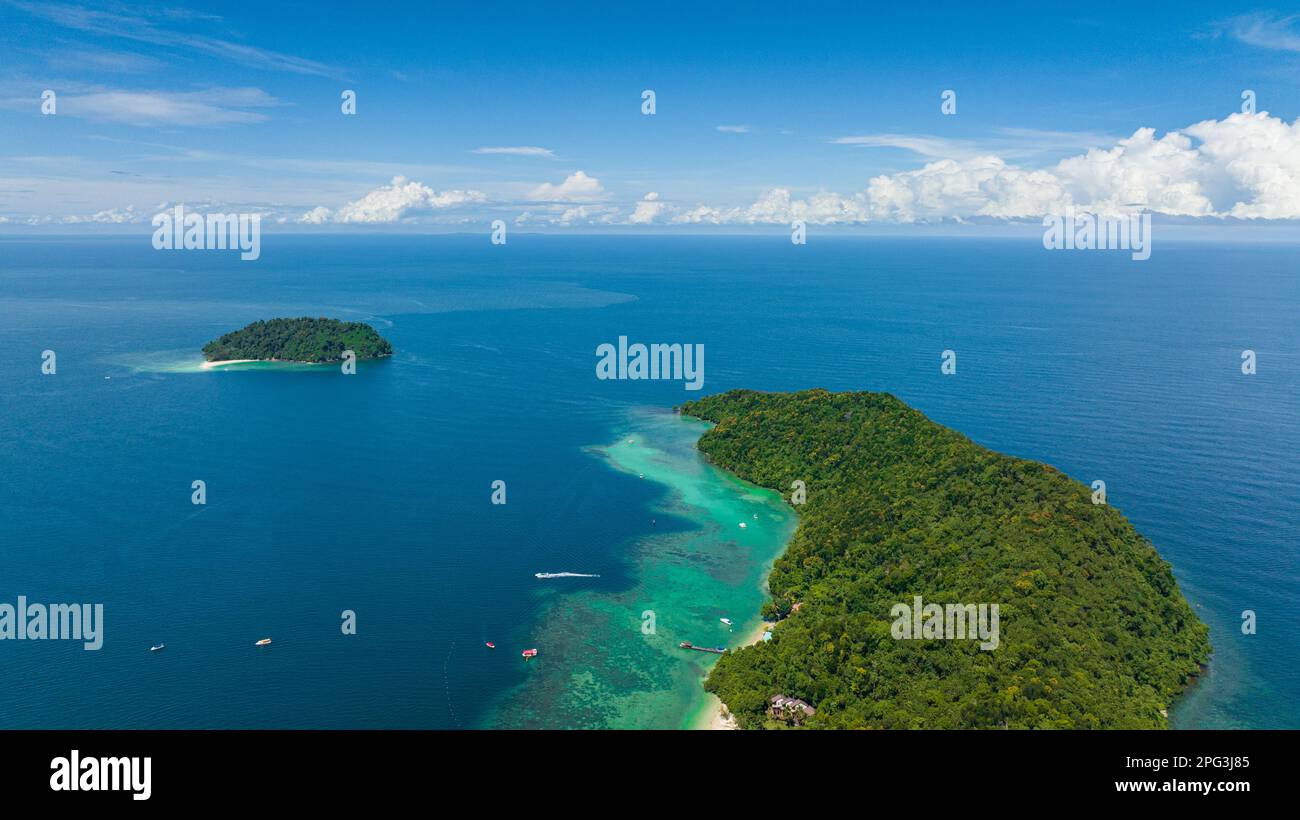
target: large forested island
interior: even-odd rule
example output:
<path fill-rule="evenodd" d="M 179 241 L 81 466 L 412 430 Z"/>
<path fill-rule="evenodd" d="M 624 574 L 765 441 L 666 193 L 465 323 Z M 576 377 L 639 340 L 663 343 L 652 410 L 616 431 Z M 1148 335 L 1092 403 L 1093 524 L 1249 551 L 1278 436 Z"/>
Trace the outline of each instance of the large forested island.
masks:
<path fill-rule="evenodd" d="M 1089 489 L 1050 466 L 992 452 L 929 419 L 889 394 L 812 391 L 788 394 L 735 391 L 685 404 L 682 412 L 714 423 L 697 446 L 713 463 L 759 485 L 790 494 L 793 480 L 807 483 L 799 527 L 772 571 L 766 617 L 780 620 L 770 640 L 722 656 L 706 681 L 745 729 L 788 725 L 769 705 L 775 694 L 800 699 L 816 710 L 801 723 L 808 728 L 1158 728 L 1167 726 L 1166 708 L 1198 673 L 1210 652 L 1207 630 L 1182 596 L 1169 566 L 1116 508 L 1093 503 Z M 988 652 L 971 640 L 900 640 L 893 637 L 891 608 L 916 596 L 935 603 L 999 603 L 1000 645 Z"/>
<path fill-rule="evenodd" d="M 298 317 L 255 321 L 242 329 L 226 334 L 204 346 L 202 351 L 207 361 L 257 360 L 314 363 L 338 362 L 346 350 L 352 350 L 358 359 L 371 359 L 392 355 L 392 345 L 368 325 L 360 322 L 343 322 L 338 319 Z"/>

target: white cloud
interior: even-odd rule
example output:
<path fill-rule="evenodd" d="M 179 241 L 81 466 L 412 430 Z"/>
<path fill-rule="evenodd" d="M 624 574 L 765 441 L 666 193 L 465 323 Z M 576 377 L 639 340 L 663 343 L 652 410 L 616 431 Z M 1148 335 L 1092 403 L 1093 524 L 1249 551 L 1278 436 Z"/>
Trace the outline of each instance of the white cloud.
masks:
<path fill-rule="evenodd" d="M 1300 19 L 1300 15 L 1281 17 L 1263 14 L 1243 15 L 1229 20 L 1226 26 L 1234 38 L 1249 44 L 1268 49 L 1300 52 L 1300 34 L 1295 29 L 1295 23 Z"/>
<path fill-rule="evenodd" d="M 531 210 L 521 213 L 515 220 L 516 224 L 535 224 L 567 226 L 577 223 L 584 223 L 592 225 L 606 225 L 616 223 L 621 212 L 617 206 L 598 204 L 577 204 L 573 205 L 557 204 L 550 204 L 540 207 L 540 213 Z"/>
<path fill-rule="evenodd" d="M 994 136 L 976 141 L 930 135 L 883 133 L 838 137 L 830 142 L 835 144 L 866 148 L 898 148 L 929 158 L 955 159 L 987 155 L 994 155 L 1006 159 L 1012 158 L 1037 159 L 1046 156 L 1060 156 L 1062 151 L 1086 149 L 1117 142 L 1117 137 L 1090 131 L 1056 131 L 1037 129 L 1008 127 L 997 129 Z"/>
<path fill-rule="evenodd" d="M 842 192 L 773 184 L 751 199 L 678 205 L 665 188 L 625 199 L 608 195 L 601 181 L 580 170 L 542 186 L 525 182 L 483 183 L 491 199 L 457 168 L 457 189 L 439 191 L 397 173 L 395 164 L 362 165 L 358 172 L 390 170 L 367 179 L 392 179 L 358 197 L 341 159 L 283 166 L 280 160 L 238 160 L 257 171 L 256 176 L 230 175 L 228 154 L 194 158 L 210 164 L 206 173 L 185 178 L 189 201 L 231 202 L 230 210 L 264 209 L 305 225 L 341 223 L 384 224 L 419 218 L 441 223 L 484 216 L 483 205 L 519 204 L 529 212 L 520 220 L 553 224 L 779 224 L 801 219 L 812 224 L 912 223 L 951 220 L 1031 220 L 1070 208 L 1108 214 L 1144 207 L 1157 213 L 1195 219 L 1300 219 L 1300 120 L 1288 122 L 1263 112 L 1208 120 L 1162 134 L 1148 127 L 1084 150 L 1065 144 L 1094 138 L 1055 132 L 1012 133 L 1016 139 L 1062 141 L 1049 160 L 1030 162 L 966 143 L 909 142 L 906 135 L 868 135 L 869 144 L 903 146 L 927 153 L 912 170 L 859 178 Z M 124 223 L 137 211 L 144 213 L 152 203 L 177 196 L 171 165 L 127 174 L 114 163 L 97 163 L 59 154 L 7 158 L 25 167 L 26 173 L 0 176 L 0 188 L 12 192 L 6 212 L 14 224 L 34 213 L 54 223 Z M 227 100 L 259 101 L 261 92 L 227 90 Z"/>
<path fill-rule="evenodd" d="M 164 125 L 199 126 L 260 122 L 269 119 L 266 115 L 252 109 L 281 105 L 279 100 L 257 88 L 214 88 L 199 92 L 124 91 L 120 90 L 93 91 L 89 93 L 60 95 L 58 99 L 59 114 L 147 126 Z"/>
<path fill-rule="evenodd" d="M 95 70 L 116 73 L 141 73 L 165 70 L 165 64 L 155 58 L 136 53 L 112 51 L 78 44 L 77 46 L 65 45 L 44 54 L 47 64 L 61 72 Z"/>
<path fill-rule="evenodd" d="M 747 208 L 720 209 L 702 205 L 676 215 L 671 221 L 678 224 L 695 223 L 723 224 L 728 223 L 756 224 L 763 223 L 788 223 L 797 219 L 816 224 L 850 223 L 868 221 L 868 215 L 865 203 L 861 195 L 845 197 L 829 192 L 820 192 L 805 199 L 793 198 L 789 189 L 777 187 L 764 192 L 759 199 Z"/>
<path fill-rule="evenodd" d="M 626 220 L 632 224 L 650 224 L 666 210 L 667 204 L 659 200 L 658 192 L 650 192 L 637 204 L 634 213 Z"/>
<path fill-rule="evenodd" d="M 780 223 L 799 219 L 818 224 L 881 221 L 905 223 L 969 218 L 1032 219 L 1070 207 L 1102 214 L 1118 214 L 1141 206 L 1162 214 L 1196 217 L 1300 219 L 1300 119 L 1290 124 L 1264 113 L 1235 113 L 1220 121 L 1209 120 L 1157 137 L 1153 128 L 1141 128 L 1107 148 L 1094 148 L 1040 170 L 1017 166 L 993 154 L 960 155 L 928 162 L 921 169 L 874 177 L 863 191 L 845 196 L 826 191 L 799 200 L 787 188 L 771 188 L 749 207 L 724 209 L 703 205 L 677 214 L 672 221 L 680 223 Z M 894 134 L 836 140 L 845 144 L 896 145 L 929 155 L 941 153 L 945 145 L 923 139 L 913 142 Z"/>
<path fill-rule="evenodd" d="M 1279 219 L 1300 217 L 1300 118 L 1290 124 L 1261 112 L 1255 115 L 1235 114 L 1222 121 L 1208 120 L 1186 128 L 1187 133 L 1202 141 L 1199 153 L 1211 162 L 1217 173 L 1207 180 L 1207 186 L 1226 183 L 1238 199 L 1227 212 L 1233 217 Z"/>
<path fill-rule="evenodd" d="M 609 224 L 616 219 L 619 211 L 616 207 L 608 206 L 600 206 L 582 205 L 564 209 L 558 218 L 553 220 L 555 224 L 564 225 L 569 225 L 575 222 L 586 222 L 590 224 Z"/>
<path fill-rule="evenodd" d="M 139 16 L 108 9 L 82 8 L 72 4 L 49 2 L 33 3 L 11 0 L 10 5 L 64 27 L 104 37 L 119 38 L 171 48 L 183 48 L 258 69 L 269 69 L 321 76 L 334 76 L 339 73 L 330 67 L 316 61 L 253 46 L 245 43 L 190 32 L 196 28 L 210 29 L 220 22 L 219 17 L 174 9 L 149 13 Z M 159 16 L 173 18 L 188 30 L 176 31 L 158 27 L 156 23 Z"/>
<path fill-rule="evenodd" d="M 536 156 L 550 158 L 554 158 L 554 152 L 550 149 L 534 146 L 511 146 L 507 147 L 481 147 L 473 150 L 474 154 L 499 155 Z"/>
<path fill-rule="evenodd" d="M 741 133 L 739 134 L 749 133 L 751 129 L 749 125 L 719 125 L 715 127 L 717 131 L 725 133 Z"/>
<path fill-rule="evenodd" d="M 120 224 L 137 222 L 141 219 L 136 213 L 133 205 L 129 205 L 124 209 L 115 208 L 101 211 L 89 216 L 75 215 L 64 217 L 64 222 L 69 224 L 90 223 Z"/>
<path fill-rule="evenodd" d="M 720 224 L 727 220 L 727 214 L 716 208 L 704 205 L 699 205 L 695 208 L 681 213 L 672 218 L 672 222 L 679 224 L 699 224 L 703 223 L 714 224 Z"/>
<path fill-rule="evenodd" d="M 331 215 L 328 209 L 319 206 L 300 217 L 299 222 L 310 224 L 320 224 L 326 221 L 345 223 L 391 223 L 423 213 L 473 204 L 484 204 L 488 199 L 482 192 L 474 190 L 452 190 L 437 192 L 422 183 L 397 175 L 389 184 L 374 189 L 361 198 L 341 207 Z"/>
<path fill-rule="evenodd" d="M 324 224 L 332 219 L 332 211 L 322 206 L 318 206 L 303 214 L 297 221 L 303 224 Z"/>
<path fill-rule="evenodd" d="M 841 137 L 832 140 L 833 144 L 848 145 L 867 148 L 901 148 L 928 157 L 939 157 L 950 158 L 978 153 L 974 147 L 965 142 L 944 138 L 921 135 L 908 135 L 884 133 Z"/>
<path fill-rule="evenodd" d="M 919 170 L 875 177 L 870 182 L 864 196 L 865 204 L 870 220 L 906 223 L 973 216 L 1009 218 L 1031 217 L 1056 209 L 1064 199 L 1059 181 L 1048 172 L 1027 170 L 1008 165 L 998 157 L 987 156 L 960 160 L 940 160 L 929 163 Z"/>
<path fill-rule="evenodd" d="M 561 184 L 545 183 L 534 188 L 529 196 L 532 200 L 548 202 L 563 201 L 573 201 L 578 202 L 598 199 L 604 194 L 604 189 L 598 179 L 589 176 L 580 170 L 568 176 Z"/>
<path fill-rule="evenodd" d="M 1206 158 L 1193 147 L 1191 139 L 1179 132 L 1170 132 L 1158 140 L 1152 128 L 1141 128 L 1109 150 L 1093 149 L 1082 155 L 1062 160 L 1052 171 L 1077 205 L 1099 213 L 1118 213 L 1133 205 L 1143 205 L 1161 213 L 1181 215 L 1205 216 L 1214 214 L 1214 204 L 1203 194 L 1202 183 L 1208 169 Z"/>
<path fill-rule="evenodd" d="M 1051 150 L 1057 151 L 1087 149 L 1119 141 L 1116 136 L 1094 131 L 1066 131 L 1011 127 L 997 129 L 1002 138 L 1002 144 L 995 150 L 1005 156 L 1012 154 L 1031 154 Z"/>

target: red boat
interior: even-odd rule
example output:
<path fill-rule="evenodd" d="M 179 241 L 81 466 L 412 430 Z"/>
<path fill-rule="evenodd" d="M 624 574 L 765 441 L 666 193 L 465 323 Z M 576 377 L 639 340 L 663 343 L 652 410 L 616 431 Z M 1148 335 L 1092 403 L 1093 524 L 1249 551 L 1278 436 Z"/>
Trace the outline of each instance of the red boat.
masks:
<path fill-rule="evenodd" d="M 538 649 L 534 648 L 523 650 L 522 655 L 525 659 L 536 657 L 538 653 Z"/>
<path fill-rule="evenodd" d="M 485 642 L 486 647 L 490 649 L 495 649 L 496 647 L 494 643 L 490 642 Z"/>

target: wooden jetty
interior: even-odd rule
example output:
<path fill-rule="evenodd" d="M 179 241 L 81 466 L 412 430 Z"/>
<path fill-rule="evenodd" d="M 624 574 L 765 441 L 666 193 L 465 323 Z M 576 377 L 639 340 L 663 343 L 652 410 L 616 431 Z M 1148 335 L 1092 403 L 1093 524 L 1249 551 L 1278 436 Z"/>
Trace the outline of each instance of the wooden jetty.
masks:
<path fill-rule="evenodd" d="M 682 641 L 679 645 L 680 648 L 697 651 L 719 654 L 723 654 L 727 651 L 725 647 L 712 648 L 699 646 L 695 646 L 689 642 Z"/>

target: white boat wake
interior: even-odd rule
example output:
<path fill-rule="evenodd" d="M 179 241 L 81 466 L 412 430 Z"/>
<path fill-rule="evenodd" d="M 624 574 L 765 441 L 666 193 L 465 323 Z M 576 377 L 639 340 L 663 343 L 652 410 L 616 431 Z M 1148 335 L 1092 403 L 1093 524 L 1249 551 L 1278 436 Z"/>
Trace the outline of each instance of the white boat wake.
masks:
<path fill-rule="evenodd" d="M 571 577 L 597 578 L 601 577 L 597 574 L 589 574 L 566 572 L 551 573 L 539 572 L 534 575 L 539 579 L 545 579 Z"/>

